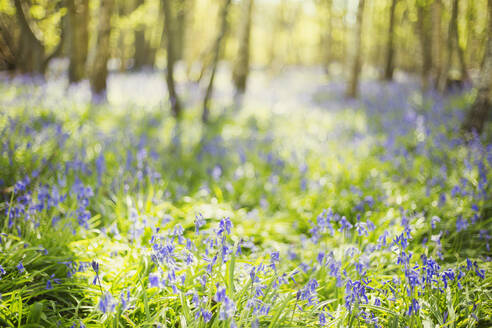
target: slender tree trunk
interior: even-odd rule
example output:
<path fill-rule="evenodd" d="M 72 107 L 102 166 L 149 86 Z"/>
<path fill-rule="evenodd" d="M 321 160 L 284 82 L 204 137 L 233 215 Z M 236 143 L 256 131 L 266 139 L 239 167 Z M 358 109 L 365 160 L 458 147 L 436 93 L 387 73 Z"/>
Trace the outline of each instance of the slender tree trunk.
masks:
<path fill-rule="evenodd" d="M 359 77 L 362 66 L 362 29 L 363 19 L 365 0 L 359 0 L 358 8 L 357 13 L 357 19 L 355 28 L 355 32 L 354 55 L 351 69 L 351 73 L 350 80 L 346 92 L 347 97 L 352 98 L 356 98 L 358 93 L 358 89 Z"/>
<path fill-rule="evenodd" d="M 174 45 L 174 35 L 172 27 L 173 25 L 172 19 L 173 17 L 171 10 L 172 6 L 171 5 L 170 0 L 162 0 L 162 7 L 164 14 L 164 25 L 166 36 L 166 48 L 167 52 L 166 54 L 167 60 L 166 77 L 166 81 L 169 95 L 169 99 L 171 104 L 171 108 L 173 115 L 177 118 L 181 118 L 181 104 L 175 88 L 174 75 L 175 52 Z"/>
<path fill-rule="evenodd" d="M 134 32 L 134 44 L 133 69 L 135 70 L 139 70 L 143 68 L 146 64 L 147 60 L 146 56 L 149 49 L 147 49 L 147 45 L 145 37 L 145 31 L 143 26 L 138 26 Z"/>
<path fill-rule="evenodd" d="M 393 65 L 394 59 L 394 31 L 395 11 L 397 0 L 392 0 L 390 8 L 390 13 L 388 33 L 388 37 L 386 51 L 386 60 L 384 74 L 384 80 L 389 81 L 393 80 L 394 64 Z"/>
<path fill-rule="evenodd" d="M 459 0 L 453 0 L 452 5 L 452 11 L 450 20 L 449 24 L 449 28 L 447 44 L 447 54 L 444 65 L 442 74 L 439 83 L 439 91 L 444 92 L 448 86 L 449 74 L 449 70 L 451 69 L 454 50 L 456 49 L 460 66 L 461 76 L 462 81 L 468 81 L 469 77 L 466 66 L 464 57 L 464 53 L 459 43 L 459 36 L 457 20 L 458 18 L 458 10 Z"/>
<path fill-rule="evenodd" d="M 457 28 L 456 24 L 457 18 L 457 1 L 453 0 L 452 3 L 451 15 L 449 23 L 448 31 L 447 44 L 447 51 L 443 66 L 443 68 L 438 85 L 438 90 L 443 93 L 447 87 L 447 83 L 449 75 L 449 71 L 452 65 L 453 53 L 453 45 L 456 41 L 454 39 L 456 35 L 455 30 Z"/>
<path fill-rule="evenodd" d="M 252 9 L 254 0 L 242 0 L 242 7 L 241 22 L 239 34 L 239 47 L 233 70 L 233 80 L 237 94 L 243 94 L 246 89 L 247 79 L 249 71 L 250 43 L 250 35 L 252 15 Z"/>
<path fill-rule="evenodd" d="M 185 39 L 186 17 L 186 0 L 180 0 L 178 6 L 176 17 L 176 21 L 174 30 L 176 43 L 175 50 L 175 60 L 178 61 L 183 59 L 184 50 L 185 44 Z"/>
<path fill-rule="evenodd" d="M 458 0 L 454 0 L 454 5 L 456 8 L 455 21 L 454 25 L 455 25 L 454 31 L 455 35 L 454 38 L 460 66 L 461 79 L 465 82 L 470 80 L 469 76 L 465 59 L 464 50 L 461 46 L 459 40 L 459 33 L 458 22 L 459 4 Z"/>
<path fill-rule="evenodd" d="M 421 46 L 422 60 L 422 66 L 421 77 L 422 89 L 424 92 L 428 90 L 430 77 L 433 64 L 432 61 L 432 40 L 431 36 L 430 31 L 432 25 L 430 12 L 429 5 L 425 4 L 421 4 L 417 6 L 418 22 L 418 32 Z"/>
<path fill-rule="evenodd" d="M 328 0 L 328 4 L 329 16 L 327 22 L 327 38 L 326 42 L 328 45 L 328 47 L 325 47 L 325 65 L 328 75 L 330 70 L 329 70 L 331 62 L 332 62 L 333 54 L 333 21 L 333 0 Z"/>
<path fill-rule="evenodd" d="M 492 0 L 488 0 L 489 23 L 488 32 L 488 38 L 486 48 L 478 82 L 476 86 L 477 90 L 477 96 L 466 117 L 462 127 L 467 132 L 476 131 L 479 135 L 484 128 L 484 124 L 490 116 L 492 111 Z"/>
<path fill-rule="evenodd" d="M 69 83 L 75 83 L 80 81 L 84 76 L 88 50 L 88 39 L 89 1 L 87 0 L 68 0 L 67 5 L 69 19 L 68 17 L 71 38 L 70 39 L 70 43 L 69 56 L 70 60 L 68 72 L 69 78 Z"/>
<path fill-rule="evenodd" d="M 222 44 L 222 41 L 226 33 L 227 27 L 227 15 L 231 0 L 225 0 L 223 7 L 219 16 L 221 21 L 219 33 L 215 43 L 211 70 L 210 77 L 206 91 L 203 101 L 202 121 L 205 123 L 208 122 L 209 116 L 209 107 L 210 99 L 212 95 L 213 91 L 213 86 L 216 72 Z"/>
<path fill-rule="evenodd" d="M 433 54 L 433 58 L 432 60 L 434 64 L 433 79 L 434 79 L 433 83 L 435 88 L 438 88 L 440 77 L 442 73 L 442 52 L 441 48 L 442 40 L 441 17 L 442 13 L 442 4 L 441 0 L 435 0 L 432 5 L 432 38 L 433 48 L 432 46 Z"/>
<path fill-rule="evenodd" d="M 106 99 L 106 83 L 108 72 L 107 65 L 110 55 L 109 41 L 111 29 L 111 19 L 114 7 L 114 0 L 101 0 L 98 14 L 99 18 L 95 54 L 92 64 L 92 70 L 90 78 L 90 84 L 94 102 L 104 102 Z"/>
<path fill-rule="evenodd" d="M 19 56 L 18 62 L 21 73 L 28 73 L 40 75 L 44 75 L 45 69 L 45 50 L 44 46 L 31 27 L 26 16 L 21 0 L 14 0 L 14 4 L 16 9 L 16 16 L 21 30 L 20 43 L 17 52 Z"/>
<path fill-rule="evenodd" d="M 145 65 L 147 48 L 145 36 L 145 28 L 144 24 L 140 24 L 135 28 L 134 35 L 134 43 L 133 66 L 133 70 L 139 70 Z M 135 4 L 134 10 L 137 10 L 143 3 L 144 5 L 145 0 L 137 0 Z"/>

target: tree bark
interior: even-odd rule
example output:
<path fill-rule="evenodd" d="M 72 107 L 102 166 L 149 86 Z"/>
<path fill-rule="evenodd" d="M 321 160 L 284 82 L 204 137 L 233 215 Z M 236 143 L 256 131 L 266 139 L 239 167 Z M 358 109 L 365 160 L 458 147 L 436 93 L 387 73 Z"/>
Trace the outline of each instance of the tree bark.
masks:
<path fill-rule="evenodd" d="M 458 57 L 460 67 L 461 79 L 463 81 L 469 80 L 469 76 L 467 70 L 465 62 L 463 50 L 459 44 L 459 36 L 457 20 L 458 18 L 458 7 L 459 3 L 458 0 L 453 0 L 452 5 L 452 9 L 451 16 L 449 24 L 447 44 L 447 55 L 444 64 L 442 74 L 440 78 L 438 87 L 439 91 L 443 92 L 447 90 L 448 85 L 449 75 L 449 70 L 451 69 L 454 50 L 456 50 Z"/>
<path fill-rule="evenodd" d="M 153 49 L 151 42 L 146 36 L 146 30 L 144 24 L 140 24 L 134 31 L 134 43 L 133 66 L 133 70 L 140 70 L 144 67 L 154 67 L 154 62 L 156 49 Z M 137 0 L 134 10 L 136 10 L 145 3 L 145 0 Z"/>
<path fill-rule="evenodd" d="M 176 92 L 175 86 L 174 75 L 175 52 L 174 35 L 172 28 L 173 24 L 170 0 L 162 0 L 162 7 L 164 14 L 164 25 L 166 36 L 166 48 L 167 52 L 166 54 L 167 60 L 166 77 L 166 81 L 169 95 L 169 99 L 171 104 L 171 109 L 174 116 L 179 119 L 181 116 L 181 106 L 179 98 Z"/>
<path fill-rule="evenodd" d="M 26 16 L 24 10 L 21 0 L 14 0 L 14 4 L 16 9 L 16 15 L 21 31 L 20 42 L 17 53 L 19 57 L 18 62 L 20 71 L 23 73 L 27 73 L 40 75 L 44 75 L 45 69 L 45 49 L 43 44 L 37 36 L 30 25 Z"/>
<path fill-rule="evenodd" d="M 321 2 L 321 6 L 326 6 L 328 14 L 326 18 L 326 27 L 322 24 L 325 20 L 323 16 L 321 24 L 323 31 L 320 36 L 320 53 L 322 54 L 321 58 L 324 71 L 328 76 L 330 73 L 330 65 L 332 60 L 333 50 L 333 40 L 332 36 L 333 28 L 333 0 L 328 0 Z"/>
<path fill-rule="evenodd" d="M 239 47 L 233 70 L 233 80 L 237 95 L 238 94 L 244 94 L 246 88 L 249 71 L 250 53 L 250 36 L 252 16 L 253 0 L 243 0 L 242 5 L 241 22 L 239 34 Z"/>
<path fill-rule="evenodd" d="M 176 46 L 174 52 L 175 50 L 175 60 L 178 61 L 183 59 L 184 50 L 185 44 L 185 39 L 186 17 L 186 0 L 179 0 L 176 16 L 176 22 L 174 31 L 175 35 Z"/>
<path fill-rule="evenodd" d="M 397 4 L 397 0 L 392 0 L 390 8 L 389 26 L 388 31 L 388 37 L 386 51 L 386 60 L 384 74 L 384 80 L 389 81 L 393 80 L 394 66 L 394 33 L 395 9 Z"/>
<path fill-rule="evenodd" d="M 433 53 L 433 58 L 432 60 L 434 64 L 433 75 L 433 83 L 435 88 L 439 88 L 438 87 L 442 72 L 442 49 L 441 51 L 442 39 L 441 19 L 442 11 L 442 4 L 441 0 L 435 0 L 432 5 L 432 41 L 433 45 L 432 49 Z"/>
<path fill-rule="evenodd" d="M 350 98 L 356 98 L 358 93 L 358 89 L 359 77 L 362 66 L 362 29 L 363 19 L 365 0 L 359 0 L 357 12 L 357 19 L 355 29 L 355 42 L 354 47 L 355 51 L 352 64 L 350 80 L 346 92 L 346 96 Z"/>
<path fill-rule="evenodd" d="M 69 57 L 70 61 L 68 71 L 69 83 L 76 83 L 83 79 L 85 74 L 85 68 L 88 52 L 88 44 L 89 38 L 88 31 L 89 9 L 89 0 L 67 0 L 67 6 L 69 19 L 70 36 L 71 34 L 69 49 Z"/>
<path fill-rule="evenodd" d="M 469 132 L 476 131 L 479 135 L 483 131 L 484 125 L 490 116 L 492 111 L 492 0 L 488 0 L 489 23 L 488 30 L 488 38 L 486 48 L 478 82 L 476 86 L 477 90 L 477 95 L 475 100 L 468 113 L 462 126 L 462 130 Z"/>
<path fill-rule="evenodd" d="M 92 70 L 90 78 L 90 82 L 93 101 L 97 103 L 106 101 L 106 83 L 108 72 L 107 65 L 110 55 L 109 43 L 111 30 L 111 19 L 114 7 L 114 0 L 101 0 L 98 14 L 99 18 L 95 54 L 92 64 Z"/>
<path fill-rule="evenodd" d="M 417 6 L 418 22 L 418 32 L 420 41 L 422 58 L 422 62 L 421 79 L 422 89 L 425 93 L 429 88 L 429 81 L 433 64 L 432 59 L 432 39 L 430 33 L 431 27 L 432 25 L 430 12 L 428 4 L 421 4 Z"/>
<path fill-rule="evenodd" d="M 147 43 L 145 37 L 145 31 L 143 26 L 138 26 L 134 32 L 134 44 L 133 69 L 136 70 L 140 70 L 146 65 L 147 61 L 146 55 L 148 50 L 147 47 Z"/>
<path fill-rule="evenodd" d="M 211 70 L 210 77 L 206 91 L 203 101 L 202 121 L 207 124 L 209 117 L 209 105 L 211 96 L 213 92 L 213 86 L 216 72 L 222 44 L 222 41 L 226 33 L 227 27 L 227 15 L 231 0 L 225 0 L 223 7 L 219 16 L 221 21 L 219 33 L 215 43 Z"/>
<path fill-rule="evenodd" d="M 454 38 L 458 56 L 460 67 L 461 79 L 464 81 L 468 81 L 470 80 L 465 59 L 464 50 L 461 46 L 459 40 L 459 31 L 457 19 L 458 19 L 459 5 L 458 0 L 454 0 L 455 5 L 456 9 L 455 20 L 455 26 L 454 33 L 455 31 L 455 36 Z"/>

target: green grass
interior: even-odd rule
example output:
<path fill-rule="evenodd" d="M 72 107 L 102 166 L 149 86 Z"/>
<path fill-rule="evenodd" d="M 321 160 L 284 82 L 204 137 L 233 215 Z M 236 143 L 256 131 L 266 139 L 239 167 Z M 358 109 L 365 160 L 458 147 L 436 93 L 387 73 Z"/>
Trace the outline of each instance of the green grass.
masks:
<path fill-rule="evenodd" d="M 490 199 L 490 148 L 485 144 L 450 143 L 456 136 L 452 128 L 470 100 L 467 95 L 451 98 L 440 111 L 453 115 L 450 121 L 424 122 L 430 131 L 423 133 L 414 119 L 409 133 L 396 134 L 403 111 L 395 107 L 394 117 L 350 104 L 336 112 L 323 109 L 275 113 L 265 108 L 246 108 L 239 113 L 227 112 L 208 126 L 200 125 L 198 109 L 189 108 L 178 126 L 166 108 L 95 106 L 67 101 L 34 102 L 21 96 L 35 91 L 27 87 L 2 85 L 0 90 L 14 94 L 0 118 L 2 153 L 0 160 L 3 223 L 0 262 L 6 273 L 0 276 L 0 327 L 68 326 L 105 327 L 227 327 L 233 324 L 243 327 L 319 327 L 320 313 L 325 313 L 328 327 L 373 327 L 372 314 L 380 327 L 488 327 L 492 322 L 490 251 L 486 249 L 486 233 L 490 234 L 492 203 Z M 355 230 L 340 232 L 322 232 L 317 242 L 311 241 L 318 214 L 328 207 L 355 225 L 359 214 L 362 222 L 373 221 L 375 229 L 360 237 Z M 30 193 L 32 209 L 46 184 L 51 198 L 54 185 L 66 199 L 51 207 L 19 215 L 9 228 L 8 214 Z M 435 283 L 428 283 L 411 290 L 405 270 L 422 270 L 421 254 L 434 258 L 441 266 Z M 165 261 L 152 261 L 156 246 L 174 241 L 176 280 L 167 278 L 173 265 Z M 347 282 L 360 282 L 366 280 L 367 304 L 362 296 L 354 301 L 349 312 L 346 306 Z M 224 232 L 213 247 L 205 247 L 216 237 L 220 221 L 228 216 L 233 224 L 231 235 Z M 388 244 L 407 227 L 412 232 L 408 248 Z M 224 315 L 225 303 L 214 296 L 223 286 L 236 311 Z M 115 308 L 104 313 L 97 304 L 107 292 L 115 298 Z M 85 205 L 73 187 L 81 184 L 94 192 Z M 25 191 L 14 193 L 13 186 L 27 174 L 32 178 Z M 449 281 L 446 289 L 442 279 L 447 268 L 464 277 Z M 396 262 L 402 251 L 414 253 L 407 268 Z M 484 279 L 466 265 L 469 258 L 485 271 Z M 89 212 L 88 220 L 80 225 L 77 209 L 83 206 Z M 200 212 L 206 221 L 199 234 L 195 234 L 195 221 Z M 253 282 L 250 268 L 263 265 L 266 269 Z M 421 310 L 408 316 L 408 308 L 415 297 Z M 467 228 L 458 232 L 456 222 L 460 216 L 468 220 Z M 270 268 L 272 251 L 281 254 L 275 270 Z M 217 254 L 217 262 L 209 271 L 204 256 L 210 259 Z M 178 235 L 193 241 L 193 247 L 178 243 Z M 376 247 L 385 230 L 388 246 Z M 222 244 L 232 249 L 222 262 Z M 98 279 L 92 283 L 96 275 L 90 262 L 99 263 Z M 210 321 L 205 322 L 199 308 L 210 312 Z M 441 218 L 435 229 L 430 226 L 433 215 Z M 152 277 L 159 277 L 160 286 L 152 287 Z M 192 300 L 195 293 L 201 297 L 200 307 Z M 320 251 L 326 253 L 321 265 L 317 259 Z M 303 290 L 313 297 L 312 302 L 302 297 Z M 388 120 L 396 125 L 393 131 L 386 129 Z M 176 225 L 182 226 L 184 232 L 173 233 Z M 186 254 L 193 258 L 193 264 L 186 265 Z M 422 116 L 433 109 L 418 108 Z M 476 213 L 479 218 L 474 225 L 470 220 Z M 330 266 L 339 262 L 338 274 Z M 199 283 L 204 274 L 208 278 L 205 285 Z M 356 269 L 363 262 L 365 274 Z M 16 268 L 21 261 L 26 271 Z M 103 155 L 103 169 L 97 167 Z M 389 139 L 394 140 L 393 146 L 384 143 Z M 434 241 L 441 232 L 440 245 Z M 309 291 L 309 281 L 317 281 Z M 54 288 L 46 289 L 48 279 Z M 259 287 L 262 295 L 254 297 Z"/>

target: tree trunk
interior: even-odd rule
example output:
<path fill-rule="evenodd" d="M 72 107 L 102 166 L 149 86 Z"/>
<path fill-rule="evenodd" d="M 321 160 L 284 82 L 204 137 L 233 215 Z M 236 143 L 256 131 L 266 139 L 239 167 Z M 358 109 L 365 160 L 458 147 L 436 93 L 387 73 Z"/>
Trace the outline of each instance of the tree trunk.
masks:
<path fill-rule="evenodd" d="M 143 26 L 138 26 L 134 32 L 134 45 L 133 68 L 135 70 L 139 70 L 143 68 L 146 64 L 147 60 L 146 55 L 147 57 L 147 43 L 145 37 L 145 31 Z"/>
<path fill-rule="evenodd" d="M 181 118 L 181 106 L 180 101 L 175 89 L 174 74 L 175 52 L 174 45 L 174 34 L 172 28 L 173 24 L 170 0 L 162 0 L 162 7 L 164 14 L 164 25 L 166 36 L 166 54 L 167 60 L 166 77 L 166 81 L 169 95 L 169 99 L 171 104 L 171 108 L 173 115 L 177 118 Z"/>
<path fill-rule="evenodd" d="M 110 55 L 109 41 L 111 29 L 111 21 L 114 5 L 114 0 L 101 0 L 98 14 L 99 18 L 95 54 L 92 65 L 92 70 L 90 80 L 93 101 L 97 103 L 106 101 L 106 81 L 108 73 L 107 65 Z"/>
<path fill-rule="evenodd" d="M 134 43 L 133 66 L 133 70 L 141 70 L 143 67 L 148 65 L 149 61 L 148 57 L 151 56 L 150 51 L 151 51 L 150 46 L 147 41 L 145 35 L 145 24 L 139 24 L 136 28 L 134 32 Z M 136 10 L 145 3 L 145 0 L 137 0 L 135 4 L 134 10 Z"/>
<path fill-rule="evenodd" d="M 454 0 L 454 4 L 456 8 L 455 21 L 455 26 L 454 33 L 455 31 L 455 36 L 454 38 L 459 61 L 460 67 L 461 78 L 463 82 L 468 81 L 470 80 L 465 59 L 464 50 L 460 45 L 459 38 L 459 31 L 457 19 L 458 19 L 459 5 L 458 0 Z"/>
<path fill-rule="evenodd" d="M 447 51 L 445 59 L 441 76 L 438 85 L 438 90 L 443 93 L 446 90 L 449 73 L 450 68 L 452 64 L 453 52 L 453 46 L 455 35 L 454 29 L 456 28 L 457 8 L 457 1 L 453 0 L 452 3 L 451 17 L 449 22 L 447 42 Z"/>
<path fill-rule="evenodd" d="M 428 4 L 421 4 L 417 6 L 418 22 L 418 32 L 421 46 L 422 60 L 422 66 L 421 77 L 422 89 L 424 92 L 428 90 L 429 86 L 429 80 L 433 64 L 432 61 L 432 39 L 430 33 L 431 27 L 432 25 L 430 12 Z"/>
<path fill-rule="evenodd" d="M 489 21 L 487 45 L 478 82 L 476 86 L 477 90 L 477 95 L 475 101 L 468 112 L 462 127 L 464 131 L 470 132 L 475 131 L 479 134 L 481 134 L 485 123 L 488 119 L 492 111 L 492 34 L 492 0 L 488 0 Z"/>
<path fill-rule="evenodd" d="M 35 34 L 27 19 L 21 0 L 14 0 L 16 11 L 16 15 L 21 31 L 20 41 L 17 53 L 19 57 L 18 62 L 20 71 L 23 73 L 27 73 L 39 75 L 44 75 L 45 69 L 45 51 L 44 46 L 40 40 Z"/>
<path fill-rule="evenodd" d="M 87 0 L 68 0 L 67 5 L 69 18 L 70 36 L 71 34 L 69 54 L 70 61 L 68 71 L 69 79 L 69 83 L 75 83 L 80 81 L 84 76 L 88 50 L 88 45 L 89 37 L 88 39 L 89 1 Z"/>
<path fill-rule="evenodd" d="M 433 58 L 432 60 L 434 64 L 433 79 L 434 79 L 433 83 L 435 88 L 438 88 L 439 81 L 442 73 L 442 50 L 441 52 L 442 38 L 441 20 L 442 10 L 442 4 L 441 0 L 435 0 L 432 5 L 432 38 L 433 48 L 432 46 L 433 54 Z"/>
<path fill-rule="evenodd" d="M 205 123 L 208 122 L 209 114 L 209 104 L 211 96 L 213 92 L 213 86 L 217 67 L 221 48 L 222 41 L 226 33 L 227 27 L 227 15 L 231 0 L 226 0 L 223 6 L 219 17 L 221 22 L 220 27 L 219 34 L 215 42 L 214 51 L 210 76 L 209 82 L 206 91 L 203 101 L 202 121 Z"/>
<path fill-rule="evenodd" d="M 332 60 L 333 50 L 333 40 L 332 36 L 333 30 L 333 0 L 327 0 L 321 4 L 326 6 L 328 12 L 328 16 L 326 20 L 326 28 L 323 28 L 324 32 L 321 33 L 320 42 L 320 52 L 322 55 L 321 59 L 322 61 L 323 69 L 328 76 L 330 72 L 330 65 Z M 324 21 L 324 16 L 321 20 Z"/>
<path fill-rule="evenodd" d="M 176 21 L 174 30 L 175 36 L 175 41 L 176 45 L 174 50 L 175 52 L 175 60 L 178 61 L 183 59 L 184 50 L 185 44 L 185 38 L 186 16 L 186 0 L 180 0 L 178 6 L 176 16 Z"/>
<path fill-rule="evenodd" d="M 452 5 L 452 11 L 449 26 L 447 45 L 447 54 L 442 73 L 439 83 L 439 91 L 443 92 L 447 89 L 448 85 L 449 77 L 449 70 L 451 69 L 454 50 L 456 49 L 460 66 L 461 79 L 463 82 L 469 80 L 469 76 L 467 70 L 465 62 L 463 50 L 459 44 L 459 36 L 457 20 L 458 18 L 458 7 L 459 3 L 458 0 L 453 0 Z"/>
<path fill-rule="evenodd" d="M 246 87 L 249 70 L 250 44 L 250 35 L 252 15 L 252 9 L 254 0 L 243 0 L 242 5 L 241 22 L 239 34 L 239 47 L 233 70 L 233 80 L 237 94 L 244 94 Z"/>
<path fill-rule="evenodd" d="M 350 82 L 349 83 L 346 92 L 346 96 L 350 98 L 356 98 L 358 93 L 358 89 L 359 77 L 362 66 L 362 29 L 364 8 L 365 0 L 359 0 L 357 12 L 357 19 L 355 29 L 354 51 L 354 55 L 351 70 Z"/>
<path fill-rule="evenodd" d="M 386 60 L 384 74 L 384 80 L 389 81 L 393 80 L 394 64 L 393 65 L 394 57 L 394 31 L 395 11 L 397 0 L 392 0 L 390 8 L 390 16 L 389 21 L 388 36 L 386 52 Z"/>

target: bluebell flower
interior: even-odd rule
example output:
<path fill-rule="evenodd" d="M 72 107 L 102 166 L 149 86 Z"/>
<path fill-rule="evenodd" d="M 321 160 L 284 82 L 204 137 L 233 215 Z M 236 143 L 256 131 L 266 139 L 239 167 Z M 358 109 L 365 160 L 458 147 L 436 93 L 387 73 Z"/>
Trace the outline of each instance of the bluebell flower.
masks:
<path fill-rule="evenodd" d="M 115 304 L 113 296 L 108 292 L 105 293 L 105 294 L 100 297 L 98 304 L 98 308 L 101 312 L 105 313 L 112 312 L 114 311 L 116 304 Z"/>
<path fill-rule="evenodd" d="M 199 234 L 199 229 L 206 224 L 206 222 L 202 214 L 200 213 L 198 213 L 195 217 L 195 233 L 198 234 Z"/>
<path fill-rule="evenodd" d="M 263 290 L 267 288 L 267 286 L 262 284 L 255 286 L 255 297 L 259 297 L 264 296 L 264 294 Z"/>
<path fill-rule="evenodd" d="M 368 232 L 366 228 L 365 227 L 365 223 L 358 221 L 355 225 L 357 231 L 359 236 L 366 235 L 367 237 L 368 233 Z"/>
<path fill-rule="evenodd" d="M 468 226 L 468 222 L 465 218 L 464 220 L 460 214 L 456 222 L 456 228 L 458 232 L 463 231 L 461 230 L 466 230 Z"/>
<path fill-rule="evenodd" d="M 156 274 L 149 274 L 149 282 L 151 287 L 159 287 L 159 276 Z"/>
<path fill-rule="evenodd" d="M 367 229 L 370 231 L 374 231 L 376 228 L 374 224 L 371 220 L 367 219 L 366 222 Z"/>
<path fill-rule="evenodd" d="M 224 300 L 226 295 L 226 291 L 225 287 L 223 287 L 217 286 L 217 291 L 215 295 L 215 300 L 218 302 L 223 302 Z"/>
<path fill-rule="evenodd" d="M 25 271 L 25 269 L 23 265 L 22 261 L 20 261 L 17 266 L 16 266 L 19 272 L 20 273 L 26 272 Z"/>
<path fill-rule="evenodd" d="M 342 232 L 342 231 L 346 230 L 350 230 L 353 226 L 346 218 L 347 217 L 343 216 L 342 217 L 340 220 L 340 225 L 341 225 L 338 231 Z"/>
<path fill-rule="evenodd" d="M 60 279 L 56 278 L 55 279 L 55 274 L 53 274 L 49 277 L 51 278 L 47 280 L 47 283 L 45 289 L 53 289 L 52 281 L 53 282 L 57 284 L 60 284 Z"/>
<path fill-rule="evenodd" d="M 120 296 L 120 302 L 122 311 L 126 310 L 128 308 L 130 299 L 130 290 L 128 289 L 126 289 L 126 294 L 125 291 L 121 291 Z"/>
<path fill-rule="evenodd" d="M 412 299 L 412 301 L 409 307 L 409 309 L 407 313 L 408 316 L 411 316 L 413 314 L 417 315 L 419 313 L 420 307 L 420 306 L 417 300 L 416 299 Z"/>
<path fill-rule="evenodd" d="M 220 309 L 219 314 L 219 319 L 221 320 L 225 320 L 233 317 L 235 313 L 236 309 L 236 307 L 234 301 L 229 298 L 230 297 L 225 296 Z"/>
<path fill-rule="evenodd" d="M 277 251 L 270 253 L 271 260 L 270 267 L 274 270 L 276 271 L 276 264 L 280 261 L 279 256 L 279 252 L 275 252 Z"/>
<path fill-rule="evenodd" d="M 200 283 L 203 288 L 207 287 L 206 286 L 207 281 L 207 277 L 204 273 L 204 275 L 199 276 L 197 279 L 199 283 Z"/>
<path fill-rule="evenodd" d="M 384 245 L 385 247 L 387 242 L 386 240 L 389 236 L 389 232 L 386 230 L 385 230 L 382 235 L 381 234 L 378 238 L 378 247 L 381 249 Z"/>
<path fill-rule="evenodd" d="M 442 220 L 439 217 L 435 216 L 434 215 L 431 219 L 431 225 L 434 230 L 436 227 L 436 223 L 440 222 Z"/>
<path fill-rule="evenodd" d="M 321 265 L 323 264 L 324 256 L 325 258 L 325 253 L 321 251 L 322 252 L 319 252 L 317 256 L 317 260 L 320 266 Z"/>
<path fill-rule="evenodd" d="M 229 217 L 226 217 L 219 222 L 219 230 L 218 228 L 217 234 L 219 237 L 223 235 L 224 232 L 228 232 L 226 233 L 229 234 L 231 233 L 232 226 L 233 226 L 231 221 Z"/>
<path fill-rule="evenodd" d="M 287 251 L 287 256 L 289 260 L 294 260 L 298 258 L 298 256 L 290 247 Z"/>
<path fill-rule="evenodd" d="M 208 323 L 211 319 L 212 318 L 212 314 L 211 312 L 204 309 L 201 309 L 201 314 L 203 319 L 205 323 Z"/>

